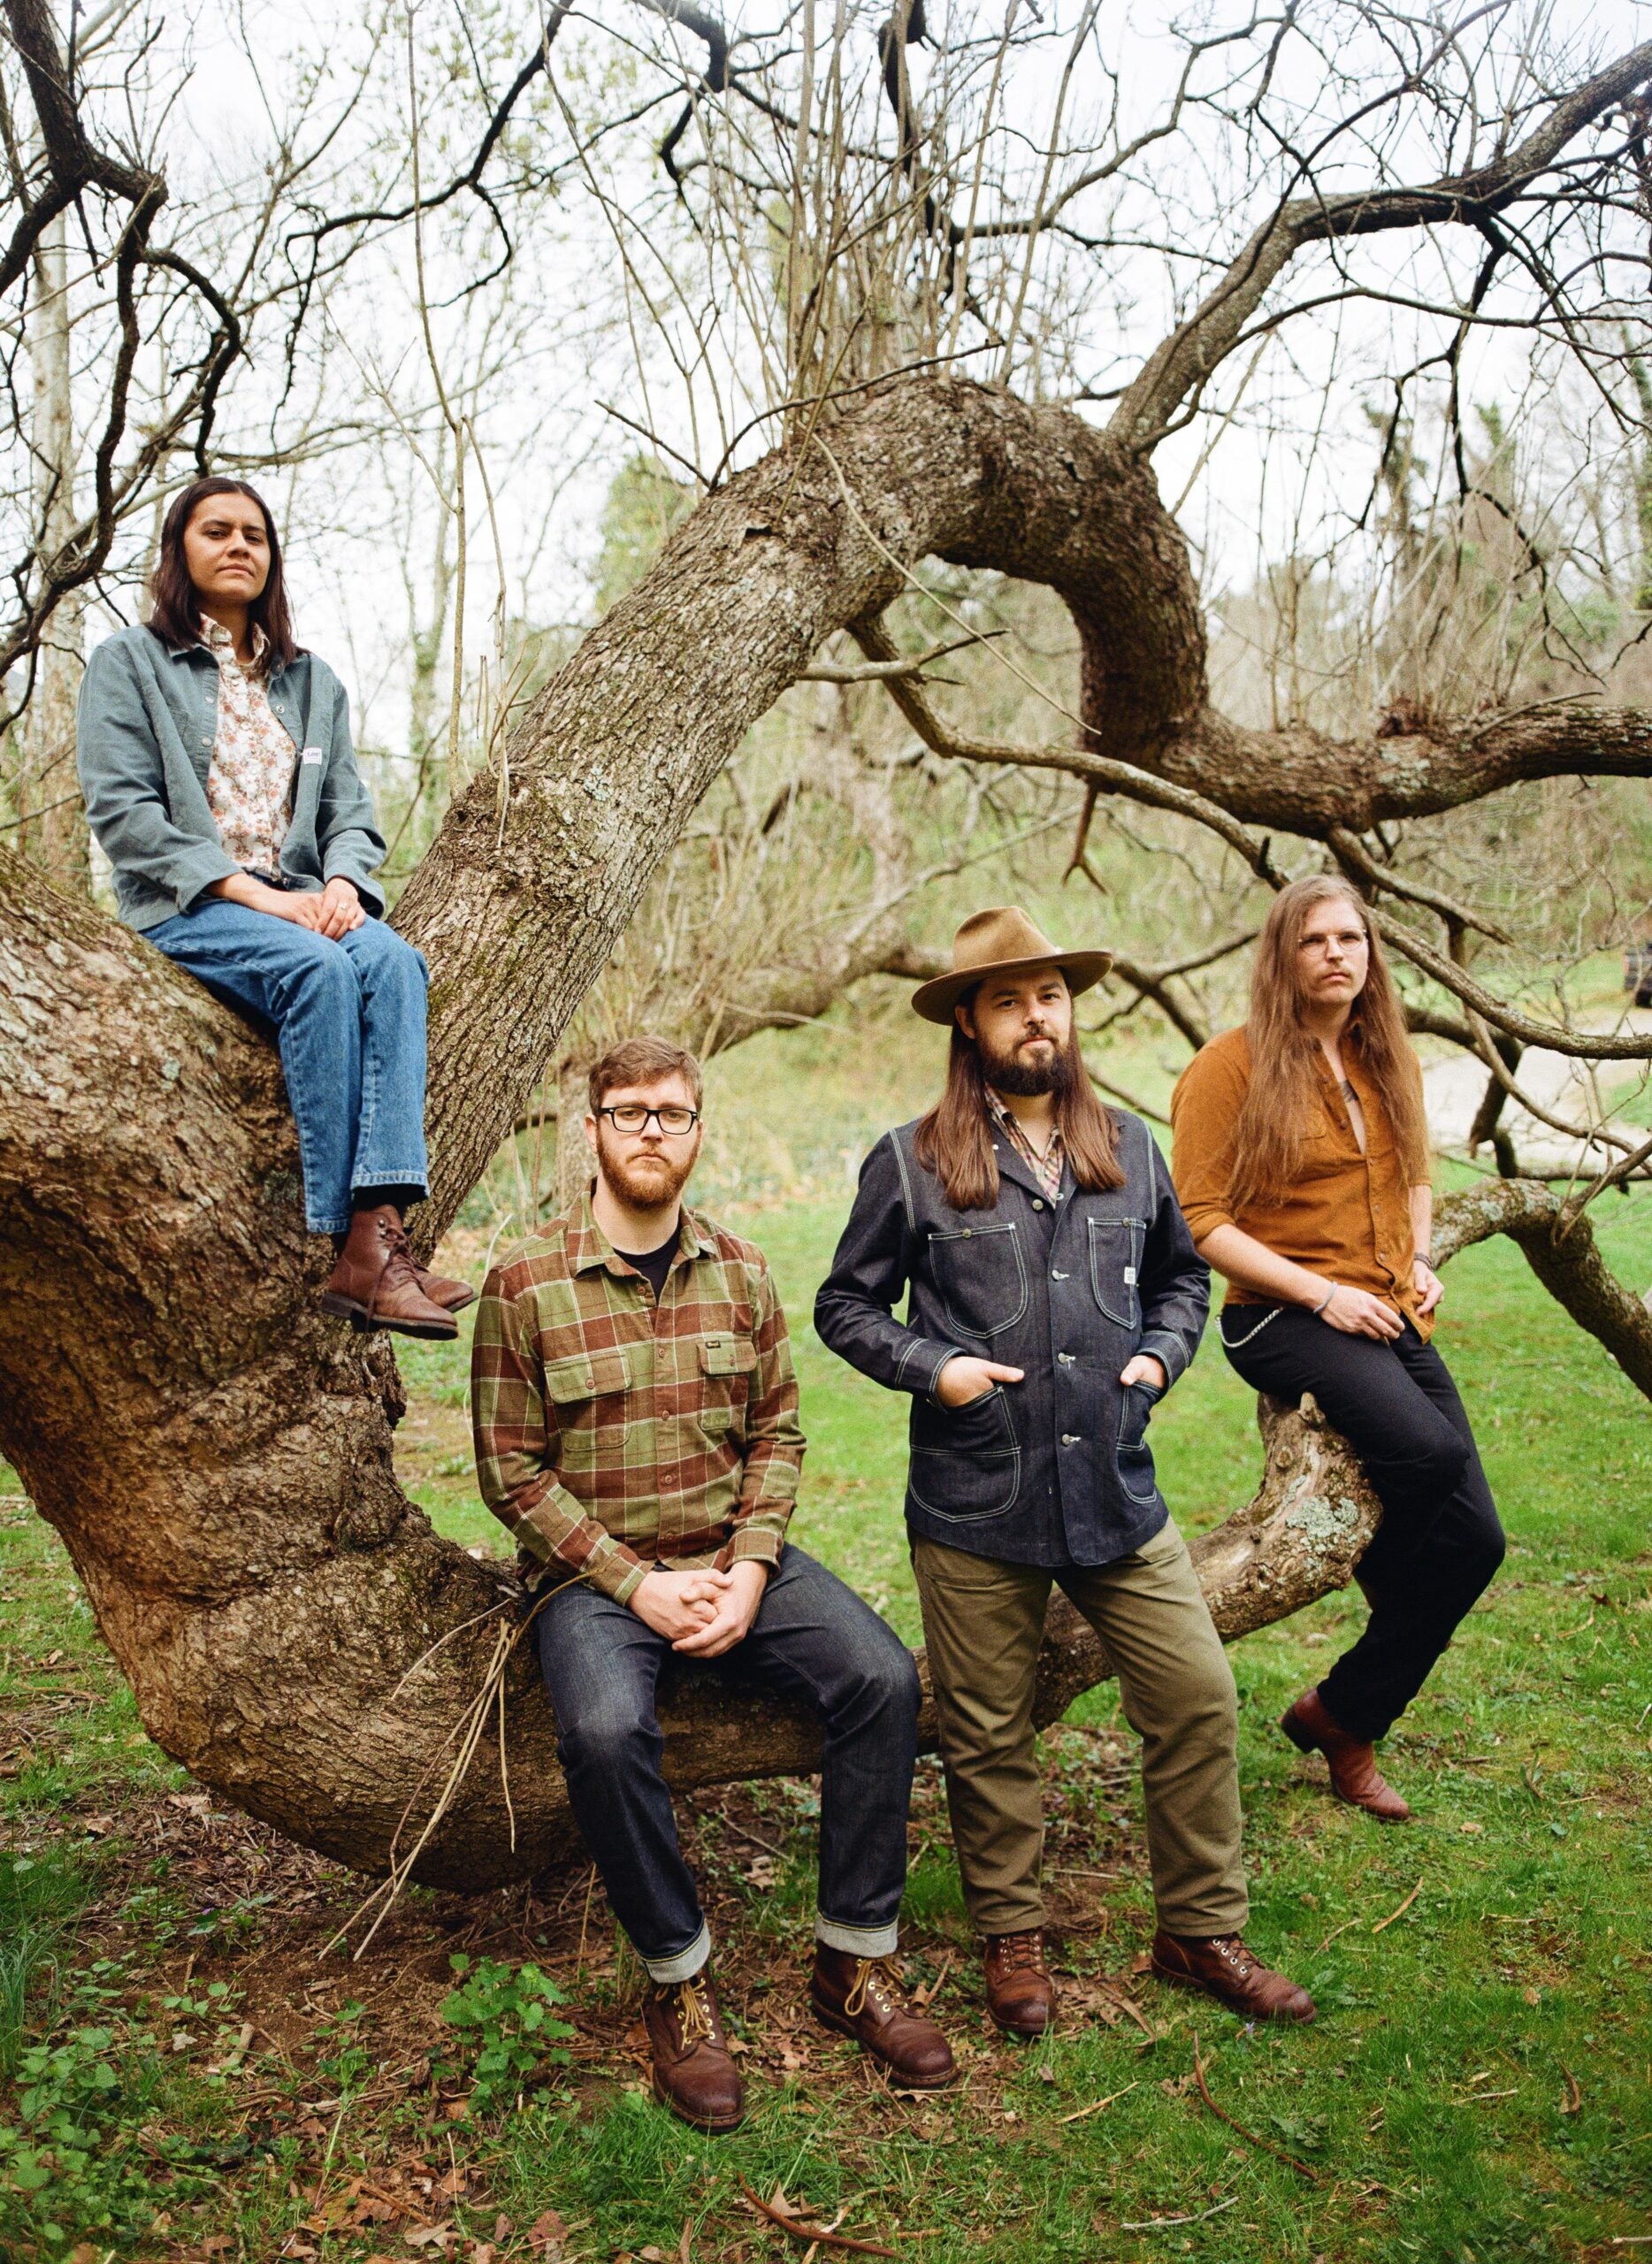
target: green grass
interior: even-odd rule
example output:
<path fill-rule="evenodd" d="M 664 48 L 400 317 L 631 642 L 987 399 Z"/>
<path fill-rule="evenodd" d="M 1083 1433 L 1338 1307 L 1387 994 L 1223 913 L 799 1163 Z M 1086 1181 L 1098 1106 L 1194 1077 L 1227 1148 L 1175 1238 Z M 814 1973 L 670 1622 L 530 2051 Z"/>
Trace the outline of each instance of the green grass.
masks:
<path fill-rule="evenodd" d="M 487 1904 L 474 1918 L 498 1958 L 533 1957 L 566 1992 L 587 2044 L 516 2113 L 455 2122 L 402 2024 L 451 1988 L 447 1954 L 472 1916 L 455 1898 L 414 1898 L 382 1965 L 337 1977 L 310 2005 L 315 1950 L 353 1890 L 226 1819 L 210 1847 L 255 1848 L 232 1876 L 206 1869 L 177 1772 L 144 1740 L 54 1538 L 12 1500 L 0 1511 L 0 2048 L 32 2048 L 103 2022 L 127 2106 L 98 2125 L 93 2161 L 127 2166 L 165 2230 L 111 2235 L 119 2256 L 194 2258 L 214 2231 L 262 2264 L 333 2193 L 454 2166 L 455 2257 L 507 2220 L 499 2263 L 559 2238 L 566 2259 L 802 2255 L 749 2211 L 739 2187 L 786 2194 L 923 2264 L 1117 2257 L 1495 2264 L 1633 2255 L 1612 2241 L 1652 2235 L 1652 1410 L 1541 1290 L 1512 1245 L 1491 1243 L 1453 1264 L 1441 1342 L 1468 1401 L 1512 1545 L 1502 1575 L 1385 1752 L 1418 1821 L 1388 1832 L 1332 1804 L 1273 1722 L 1358 1625 L 1358 1594 L 1336 1595 L 1236 1648 L 1254 1943 L 1314 1989 L 1322 2018 L 1310 2031 L 1250 2031 L 1209 2003 L 1170 1996 L 1130 1974 L 1150 1924 L 1138 1793 L 1111 1687 L 1090 1693 L 1045 1744 L 1052 1874 L 1069 2011 L 1053 2040 L 1021 2053 L 990 2035 L 931 1768 L 922 1771 L 906 1941 L 962 2054 L 967 2083 L 945 2101 L 892 2099 L 796 2015 L 813 1867 L 807 1788 L 757 1786 L 738 1813 L 707 1808 L 692 1826 L 749 2056 L 753 2116 L 732 2140 L 698 2139 L 644 2099 L 624 2044 L 637 1979 L 583 1873 Z M 913 1637 L 917 1621 L 900 1521 L 903 1411 L 814 1342 L 807 1313 L 845 1208 L 842 1190 L 813 1179 L 791 1198 L 718 1207 L 769 1251 L 792 1317 L 810 1446 L 796 1533 Z M 1202 1530 L 1248 1495 L 1259 1462 L 1251 1401 L 1211 1345 L 1154 1423 L 1162 1482 L 1184 1527 Z M 502 1545 L 468 1477 L 463 1353 L 415 1348 L 402 1363 L 416 1402 L 399 1451 L 436 1523 L 470 1546 Z M 84 2223 L 48 2242 L 38 2207 L 0 2182 L 0 2256 L 64 2255 L 111 2192 L 87 2172 Z M 1602 1205 L 1600 1239 L 1623 1279 L 1652 1285 L 1652 1201 Z M 335 2264 L 414 2251 L 395 2232 L 339 2220 L 294 2239 Z M 280 2038 L 226 2078 L 206 2071 L 245 2010 Z M 350 2069 L 335 2014 L 349 1991 L 369 2000 Z M 1133 1985 L 1151 2040 L 1098 1984 Z M 1246 2135 L 1211 2114 L 1193 2078 L 1196 2030 L 1212 2098 Z M 153 1817 L 181 1832 L 154 1854 Z M 180 2020 L 198 2043 L 171 2055 Z"/>

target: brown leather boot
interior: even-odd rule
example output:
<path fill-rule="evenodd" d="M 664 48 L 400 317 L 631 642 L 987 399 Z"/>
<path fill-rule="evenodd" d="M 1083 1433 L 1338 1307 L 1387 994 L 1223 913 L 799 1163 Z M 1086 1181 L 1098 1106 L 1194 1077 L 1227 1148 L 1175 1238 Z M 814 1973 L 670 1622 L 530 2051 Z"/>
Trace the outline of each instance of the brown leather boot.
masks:
<path fill-rule="evenodd" d="M 654 2096 L 682 2121 L 707 2133 L 718 2134 L 735 2130 L 744 2119 L 745 2108 L 741 2082 L 728 2045 L 709 1970 L 704 1967 L 688 1980 L 670 1985 L 649 1984 L 644 2003 L 644 2020 L 653 2054 L 652 2081 Z"/>
<path fill-rule="evenodd" d="M 937 2025 L 906 2008 L 900 1989 L 885 1961 L 862 1958 L 817 1942 L 809 1993 L 814 2010 L 823 2024 L 856 2040 L 887 2067 L 900 2087 L 916 2090 L 942 2089 L 954 2079 L 955 2069 L 951 2048 Z"/>
<path fill-rule="evenodd" d="M 1257 1961 L 1239 1934 L 1205 1939 L 1181 1938 L 1159 1929 L 1151 1949 L 1152 1971 L 1162 1979 L 1205 1992 L 1248 2020 L 1273 2019 L 1308 2023 L 1316 2017 L 1315 2003 L 1304 1989 Z"/>
<path fill-rule="evenodd" d="M 1296 1702 L 1281 1718 L 1280 1727 L 1304 1753 L 1320 1749 L 1327 1758 L 1333 1794 L 1343 1802 L 1358 1807 L 1385 1823 L 1408 1820 L 1411 1812 L 1403 1799 L 1389 1786 L 1375 1767 L 1373 1745 L 1342 1732 L 1325 1707 L 1316 1686 Z"/>
<path fill-rule="evenodd" d="M 423 1295 L 450 1314 L 455 1314 L 477 1301 L 477 1292 L 470 1284 L 455 1278 L 440 1275 L 421 1266 L 415 1260 L 413 1264 L 414 1276 Z"/>
<path fill-rule="evenodd" d="M 983 1954 L 989 2014 L 998 2028 L 1010 2035 L 1023 2038 L 1039 2038 L 1051 2029 L 1054 2023 L 1055 1989 L 1044 1960 L 1043 1929 L 1036 1928 L 1007 1933 L 985 1935 Z"/>
<path fill-rule="evenodd" d="M 422 1292 L 409 1254 L 405 1230 L 394 1205 L 387 1204 L 356 1212 L 321 1299 L 325 1311 L 347 1317 L 361 1327 L 387 1327 L 424 1339 L 451 1340 L 458 1335 L 452 1315 Z"/>

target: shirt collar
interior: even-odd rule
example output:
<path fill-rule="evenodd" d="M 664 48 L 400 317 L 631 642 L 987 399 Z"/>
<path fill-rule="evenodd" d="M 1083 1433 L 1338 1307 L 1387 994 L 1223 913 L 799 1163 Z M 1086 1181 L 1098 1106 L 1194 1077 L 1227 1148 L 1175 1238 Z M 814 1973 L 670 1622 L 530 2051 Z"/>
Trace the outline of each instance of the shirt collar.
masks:
<path fill-rule="evenodd" d="M 593 1203 L 595 1178 L 587 1182 L 571 1212 L 566 1244 L 570 1272 L 577 1274 L 602 1268 L 620 1279 L 636 1278 L 635 1270 L 621 1258 L 596 1220 Z M 708 1245 L 705 1235 L 686 1206 L 683 1207 L 678 1233 L 678 1253 L 691 1260 L 704 1253 Z"/>
<path fill-rule="evenodd" d="M 203 615 L 200 623 L 200 641 L 217 657 L 226 653 L 234 657 L 234 641 L 226 629 L 211 616 Z M 269 650 L 269 639 L 261 626 L 255 622 L 252 625 L 253 657 L 251 666 L 255 671 L 260 669 Z"/>
<path fill-rule="evenodd" d="M 985 1090 L 990 1113 L 998 1125 L 1029 1153 L 1034 1153 L 1032 1143 L 1014 1114 L 994 1090 L 988 1085 Z M 1052 1130 L 1046 1153 L 1053 1154 L 1062 1143 L 1062 1133 L 1058 1124 Z"/>

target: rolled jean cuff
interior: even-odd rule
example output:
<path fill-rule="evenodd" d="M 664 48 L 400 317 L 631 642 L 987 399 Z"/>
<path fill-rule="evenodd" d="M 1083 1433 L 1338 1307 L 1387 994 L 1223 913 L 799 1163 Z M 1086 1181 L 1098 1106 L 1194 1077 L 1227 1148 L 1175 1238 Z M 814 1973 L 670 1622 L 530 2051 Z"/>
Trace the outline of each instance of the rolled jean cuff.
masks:
<path fill-rule="evenodd" d="M 842 1924 L 817 1913 L 815 1933 L 817 1941 L 826 1947 L 853 1956 L 868 1959 L 878 1959 L 893 1954 L 898 1947 L 899 1936 L 898 1924 L 892 1921 L 881 1927 L 857 1927 Z"/>
<path fill-rule="evenodd" d="M 306 1214 L 306 1229 L 312 1234 L 334 1235 L 348 1235 L 353 1223 L 353 1215 L 348 1213 L 338 1218 L 319 1218 Z"/>
<path fill-rule="evenodd" d="M 708 1928 L 703 1920 L 692 1941 L 684 1950 L 664 1958 L 640 1957 L 651 1981 L 660 1985 L 671 1985 L 693 1978 L 709 1961 L 711 1945 Z"/>
<path fill-rule="evenodd" d="M 407 1167 L 373 1166 L 370 1167 L 358 1166 L 352 1177 L 352 1191 L 363 1187 L 403 1187 L 417 1189 L 419 1199 L 428 1199 L 429 1189 L 426 1165 L 422 1162 L 416 1166 Z"/>

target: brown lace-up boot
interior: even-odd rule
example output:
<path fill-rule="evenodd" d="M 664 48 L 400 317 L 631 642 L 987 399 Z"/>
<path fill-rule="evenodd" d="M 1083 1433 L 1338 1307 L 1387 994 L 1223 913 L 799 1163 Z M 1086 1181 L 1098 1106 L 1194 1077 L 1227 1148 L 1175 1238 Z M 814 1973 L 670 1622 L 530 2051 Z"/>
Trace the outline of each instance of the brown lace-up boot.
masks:
<path fill-rule="evenodd" d="M 468 1283 L 458 1279 L 440 1275 L 413 1260 L 413 1273 L 421 1292 L 432 1302 L 451 1314 L 455 1314 L 477 1301 L 477 1291 Z"/>
<path fill-rule="evenodd" d="M 1152 1971 L 1162 1979 L 1205 1992 L 1248 2020 L 1273 2019 L 1306 2023 L 1314 2020 L 1317 2008 L 1307 1992 L 1283 1975 L 1259 1963 L 1239 1934 L 1205 1939 L 1176 1937 L 1159 1928 L 1151 1948 Z"/>
<path fill-rule="evenodd" d="M 1328 1713 L 1316 1686 L 1296 1702 L 1281 1718 L 1280 1725 L 1289 1738 L 1304 1753 L 1318 1749 L 1326 1755 L 1333 1794 L 1344 1802 L 1359 1808 L 1383 1822 L 1403 1822 L 1410 1817 L 1411 1809 L 1375 1768 L 1373 1746 L 1344 1732 Z"/>
<path fill-rule="evenodd" d="M 988 2010 L 998 2028 L 1021 2038 L 1044 2036 L 1054 2023 L 1055 1988 L 1044 1960 L 1043 1929 L 1036 1928 L 1003 1934 L 988 1934 L 983 1940 Z"/>
<path fill-rule="evenodd" d="M 939 2027 L 906 2006 L 901 1991 L 884 1961 L 862 1958 L 817 1942 L 810 1992 L 814 2011 L 826 2026 L 852 2038 L 888 2068 L 898 2084 L 908 2090 L 941 2089 L 952 2081 L 956 2070 L 950 2047 Z"/>
<path fill-rule="evenodd" d="M 655 2097 L 680 2119 L 704 2132 L 719 2134 L 732 2130 L 744 2120 L 745 2107 L 740 2078 L 730 2051 L 709 1969 L 704 1968 L 683 1983 L 649 1985 L 644 2004 L 644 2020 L 653 2054 L 652 2083 Z"/>
<path fill-rule="evenodd" d="M 386 1327 L 424 1339 L 452 1340 L 458 1333 L 451 1313 L 432 1301 L 420 1289 L 400 1215 L 392 1204 L 356 1212 L 321 1299 L 325 1310 L 348 1318 L 360 1327 Z"/>

